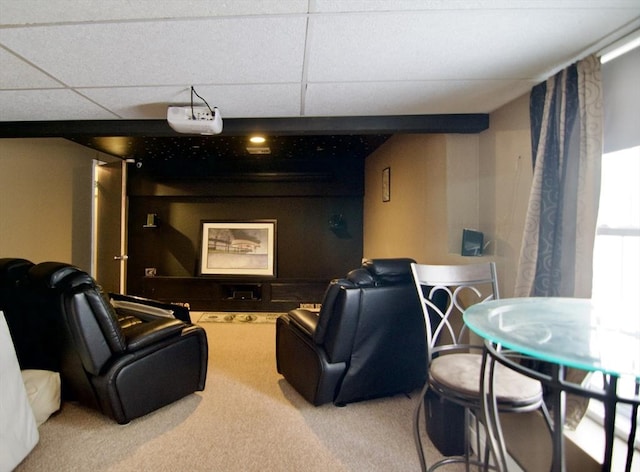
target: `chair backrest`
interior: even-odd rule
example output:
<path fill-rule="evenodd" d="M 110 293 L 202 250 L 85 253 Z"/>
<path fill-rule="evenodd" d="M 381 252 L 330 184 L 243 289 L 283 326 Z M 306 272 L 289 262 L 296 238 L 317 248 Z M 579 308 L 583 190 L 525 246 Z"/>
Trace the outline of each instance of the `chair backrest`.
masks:
<path fill-rule="evenodd" d="M 495 263 L 491 262 L 462 265 L 438 265 L 412 264 L 411 268 L 416 290 L 420 299 L 426 328 L 429 362 L 434 354 L 445 345 L 465 345 L 464 337 L 467 331 L 461 315 L 468 306 L 488 300 L 499 298 L 498 284 L 496 274 Z"/>
<path fill-rule="evenodd" d="M 313 335 L 313 339 L 315 343 L 320 345 L 324 344 L 328 330 L 338 320 L 333 320 L 333 314 L 340 310 L 338 301 L 342 288 L 347 287 L 351 287 L 354 285 L 345 278 L 331 280 L 325 292 L 318 316 L 318 323 Z"/>
<path fill-rule="evenodd" d="M 343 290 L 353 294 L 357 304 L 357 311 L 351 315 L 353 331 L 348 347 L 350 353 L 347 369 L 334 402 L 338 403 L 411 391 L 422 386 L 426 377 L 426 365 L 420 361 L 426 358 L 425 335 L 419 301 L 412 281 L 410 265 L 414 261 L 410 259 L 376 259 L 364 261 L 362 268 L 350 272 L 347 278 L 354 283 L 355 288 Z"/>
<path fill-rule="evenodd" d="M 62 282 L 62 315 L 75 349 L 85 370 L 92 375 L 100 375 L 103 368 L 112 358 L 116 354 L 120 354 L 126 350 L 126 341 L 114 309 L 100 288 L 90 276 L 82 271 L 68 276 Z"/>
<path fill-rule="evenodd" d="M 63 394 L 64 398 L 80 400 L 84 404 L 97 407 L 98 402 L 88 376 L 100 374 L 102 370 L 111 360 L 115 352 L 124 350 L 125 343 L 115 312 L 97 284 L 89 274 L 69 264 L 56 262 L 43 262 L 31 268 L 28 275 L 30 289 L 33 295 L 33 309 L 37 309 L 37 316 L 40 322 L 47 330 L 46 334 L 53 345 L 49 349 L 55 357 L 63 383 Z"/>
<path fill-rule="evenodd" d="M 24 303 L 25 282 L 28 271 L 34 264 L 26 259 L 16 258 L 0 258 L 0 310 L 4 311 L 6 316 L 12 315 L 7 313 L 14 310 L 19 312 L 23 311 Z"/>
<path fill-rule="evenodd" d="M 32 343 L 30 337 L 31 333 L 26 302 L 25 280 L 28 271 L 34 264 L 26 259 L 18 258 L 0 258 L 0 310 L 4 313 L 21 369 L 36 368 L 42 367 L 34 357 L 31 347 Z"/>
<path fill-rule="evenodd" d="M 407 259 L 378 259 L 365 261 L 361 267 L 350 271 L 345 278 L 333 280 L 329 285 L 325 294 L 313 339 L 316 344 L 322 345 L 331 362 L 349 362 L 357 343 L 358 330 L 365 327 L 364 331 L 371 333 L 373 324 L 381 331 L 389 329 L 384 326 L 401 326 L 402 320 L 389 316 L 403 311 L 400 301 L 406 299 L 406 293 L 402 293 L 403 287 L 412 287 L 410 265 L 413 260 Z M 413 294 L 412 288 L 409 293 Z"/>
<path fill-rule="evenodd" d="M 318 324 L 314 334 L 314 343 L 323 345 L 330 362 L 347 362 L 350 358 L 353 340 L 358 325 L 360 301 L 360 288 L 364 286 L 373 286 L 373 280 L 370 274 L 364 269 L 356 269 L 349 272 L 345 278 L 334 280 L 330 283 L 324 298 L 318 320 Z"/>

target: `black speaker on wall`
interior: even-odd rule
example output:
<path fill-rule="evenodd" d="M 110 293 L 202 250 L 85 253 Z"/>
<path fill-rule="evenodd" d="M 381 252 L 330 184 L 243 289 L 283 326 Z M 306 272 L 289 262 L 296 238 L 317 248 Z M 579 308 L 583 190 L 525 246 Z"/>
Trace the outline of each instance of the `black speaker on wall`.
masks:
<path fill-rule="evenodd" d="M 482 232 L 470 229 L 463 229 L 462 241 L 461 256 L 481 256 L 483 252 L 483 241 L 484 237 Z"/>

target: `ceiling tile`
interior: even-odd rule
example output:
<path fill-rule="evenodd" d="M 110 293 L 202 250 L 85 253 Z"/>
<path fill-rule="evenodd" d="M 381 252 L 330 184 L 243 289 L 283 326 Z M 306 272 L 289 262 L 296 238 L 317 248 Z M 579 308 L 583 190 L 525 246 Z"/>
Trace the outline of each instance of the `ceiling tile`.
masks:
<path fill-rule="evenodd" d="M 7 25 L 36 24 L 49 24 L 63 22 L 86 22 L 147 19 L 197 18 L 247 15 L 306 13 L 309 0 L 235 0 L 231 1 L 175 0 L 112 0 L 106 1 L 84 0 L 73 0 L 71 9 L 69 0 L 0 0 L 0 24 Z"/>
<path fill-rule="evenodd" d="M 428 81 L 416 82 L 412 81 L 402 82 L 367 82 L 339 84 L 310 84 L 307 89 L 307 96 L 305 102 L 305 113 L 312 116 L 387 115 L 464 113 L 488 113 L 503 104 L 529 91 L 536 82 L 511 80 L 492 80 L 488 81 L 444 81 L 440 82 Z"/>
<path fill-rule="evenodd" d="M 63 86 L 61 84 L 45 74 L 4 49 L 0 48 L 0 84 L 0 88 L 5 89 L 49 88 L 58 88 Z"/>
<path fill-rule="evenodd" d="M 13 121 L 66 120 L 101 119 L 113 119 L 117 117 L 74 92 L 69 90 L 61 89 L 52 89 L 48 90 L 32 90 L 0 91 L 0 121 Z"/>
<path fill-rule="evenodd" d="M 577 7 L 582 9 L 605 8 L 638 8 L 637 0 L 537 0 L 533 1 L 525 0 L 394 0 L 391 8 L 388 0 L 315 0 L 312 4 L 310 12 L 328 12 L 393 11 L 447 10 L 500 9 L 573 9 Z"/>
<path fill-rule="evenodd" d="M 299 116 L 300 110 L 300 84 L 289 84 L 198 86 L 194 90 L 212 107 L 218 107 L 223 118 Z M 80 92 L 124 119 L 166 119 L 168 105 L 189 105 L 191 96 L 189 87 L 124 87 L 115 88 L 78 89 Z M 205 106 L 200 99 L 194 96 L 194 106 Z"/>
<path fill-rule="evenodd" d="M 161 22 L 142 22 L 71 25 L 0 29 L 0 42 L 66 84 L 72 86 L 120 86 L 185 84 L 268 83 L 299 81 L 301 77 L 306 20 L 300 17 L 272 17 L 214 20 L 193 20 Z"/>
<path fill-rule="evenodd" d="M 424 12 L 376 13 L 310 16 L 309 51 L 307 80 L 311 82 L 338 81 L 459 79 L 530 78 L 550 69 L 559 62 L 568 61 L 584 50 L 585 44 L 592 44 L 600 40 L 603 30 L 614 30 L 628 22 L 629 11 L 605 8 L 595 16 L 592 11 L 575 9 L 554 11 L 532 9 L 524 14 L 519 10 L 441 10 Z"/>

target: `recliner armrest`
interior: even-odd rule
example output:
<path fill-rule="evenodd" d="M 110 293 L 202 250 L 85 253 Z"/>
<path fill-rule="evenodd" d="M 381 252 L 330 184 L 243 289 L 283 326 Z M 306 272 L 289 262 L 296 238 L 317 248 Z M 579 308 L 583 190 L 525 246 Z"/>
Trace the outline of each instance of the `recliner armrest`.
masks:
<path fill-rule="evenodd" d="M 180 335 L 185 327 L 185 323 L 176 319 L 160 319 L 145 323 L 136 324 L 124 329 L 123 332 L 125 339 L 127 351 L 135 351 L 165 339 Z"/>
<path fill-rule="evenodd" d="M 183 321 L 186 323 L 191 323 L 189 308 L 178 304 L 161 302 L 157 300 L 131 295 L 120 294 L 116 293 L 109 293 L 109 297 L 114 301 L 123 302 L 123 305 L 127 305 L 131 308 L 135 303 L 139 308 L 136 313 L 131 313 L 133 315 L 145 320 L 153 319 L 156 315 L 153 308 L 172 313 L 174 317 Z M 146 314 L 145 312 L 145 307 L 152 307 Z M 127 308 L 122 308 L 118 311 L 127 311 Z"/>
<path fill-rule="evenodd" d="M 313 338 L 318 322 L 319 317 L 317 312 L 313 312 L 309 310 L 303 309 L 294 309 L 289 312 L 288 316 L 292 324 L 306 334 L 311 338 Z"/>

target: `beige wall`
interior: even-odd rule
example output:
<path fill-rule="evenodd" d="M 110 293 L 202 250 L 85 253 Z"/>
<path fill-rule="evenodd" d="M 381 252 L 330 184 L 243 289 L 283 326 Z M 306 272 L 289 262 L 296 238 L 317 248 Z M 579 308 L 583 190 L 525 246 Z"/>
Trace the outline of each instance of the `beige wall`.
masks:
<path fill-rule="evenodd" d="M 364 231 L 364 257 L 373 258 L 396 257 L 411 257 L 421 263 L 444 264 L 469 263 L 481 260 L 495 260 L 497 264 L 502 297 L 512 296 L 531 177 L 531 159 L 528 111 L 528 96 L 523 96 L 491 114 L 490 129 L 478 135 L 395 135 L 367 159 L 365 170 Z M 466 226 L 485 232 L 486 254 L 480 258 L 460 257 L 461 232 Z M 381 202 L 381 174 L 386 166 L 391 168 L 391 201 Z"/>
<path fill-rule="evenodd" d="M 430 221 L 443 221 L 447 206 L 440 204 L 429 205 L 428 202 L 441 200 L 438 195 L 446 189 L 446 162 L 440 158 L 447 151 L 444 135 L 397 135 L 390 138 L 388 142 L 367 158 L 365 172 L 364 223 L 363 256 L 368 258 L 411 257 L 421 261 L 429 260 L 430 253 L 437 254 L 427 242 L 439 246 L 446 237 L 446 229 L 428 225 Z M 390 167 L 390 201 L 382 203 L 382 170 Z"/>
<path fill-rule="evenodd" d="M 0 139 L 0 257 L 23 257 L 36 263 L 51 260 L 73 263 L 89 271 L 91 262 L 92 161 L 96 152 L 64 139 L 54 138 L 34 139 Z"/>
<path fill-rule="evenodd" d="M 419 262 L 436 264 L 457 263 L 467 260 L 459 255 L 463 227 L 478 227 L 478 135 L 440 135 L 412 134 L 394 136 L 366 160 L 364 214 L 364 234 L 363 251 L 366 258 L 411 257 Z M 388 166 L 391 170 L 391 200 L 382 203 L 381 188 L 382 170 Z"/>
<path fill-rule="evenodd" d="M 480 165 L 479 172 L 480 194 L 480 212 L 481 228 L 488 235 L 487 240 L 491 241 L 486 251 L 496 263 L 500 281 L 501 296 L 504 298 L 513 296 L 516 272 L 520 251 L 521 241 L 532 179 L 532 169 L 529 112 L 529 99 L 528 94 L 493 112 L 490 117 L 490 129 L 480 134 Z"/>

